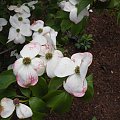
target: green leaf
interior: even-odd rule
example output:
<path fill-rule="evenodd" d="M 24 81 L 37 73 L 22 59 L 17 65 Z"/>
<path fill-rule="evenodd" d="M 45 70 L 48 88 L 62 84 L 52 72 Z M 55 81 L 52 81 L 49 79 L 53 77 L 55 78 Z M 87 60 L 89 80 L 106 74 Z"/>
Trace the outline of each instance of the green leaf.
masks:
<path fill-rule="evenodd" d="M 62 113 L 69 111 L 70 108 L 72 103 L 72 96 L 71 96 L 67 93 L 65 92 L 63 92 L 58 95 L 53 97 L 47 101 L 47 106 L 51 108 L 51 111 L 53 111 L 53 110 L 57 112 Z"/>
<path fill-rule="evenodd" d="M 59 89 L 63 84 L 63 82 L 65 79 L 66 78 L 62 78 L 54 77 L 56 78 L 52 78 L 49 83 L 48 87 L 48 91 L 55 90 Z"/>
<path fill-rule="evenodd" d="M 20 88 L 21 93 L 25 96 L 29 98 L 31 94 L 31 90 L 29 89 L 24 88 Z"/>
<path fill-rule="evenodd" d="M 108 8 L 113 8 L 120 5 L 120 0 L 110 0 L 110 2 Z"/>
<path fill-rule="evenodd" d="M 5 97 L 13 98 L 17 95 L 15 89 L 11 88 L 7 88 L 9 89 L 5 89 L 1 90 L 0 88 L 0 99 L 4 98 Z"/>
<path fill-rule="evenodd" d="M 64 32 L 70 28 L 71 26 L 72 25 L 70 20 L 62 20 L 61 27 L 61 31 Z"/>
<path fill-rule="evenodd" d="M 30 107 L 31 108 L 33 112 L 46 112 L 47 108 L 45 103 L 42 99 L 35 97 L 33 97 L 29 99 L 29 103 Z"/>
<path fill-rule="evenodd" d="M 80 23 L 76 24 L 73 23 L 71 27 L 71 31 L 73 35 L 76 35 L 83 32 L 84 29 L 87 24 L 86 25 L 87 21 L 87 17 L 84 17 Z"/>
<path fill-rule="evenodd" d="M 63 11 L 58 11 L 55 17 L 57 18 L 68 19 L 69 18 L 69 14 L 67 12 Z"/>
<path fill-rule="evenodd" d="M 46 101 L 54 97 L 54 96 L 58 95 L 64 91 L 60 90 L 52 90 L 54 91 L 49 91 L 46 95 L 41 98 L 45 101 Z"/>
<path fill-rule="evenodd" d="M 7 70 L 9 71 L 5 71 L 0 74 L 0 89 L 5 89 L 10 85 L 15 82 L 16 82 L 16 79 L 14 75 L 12 70 Z"/>
<path fill-rule="evenodd" d="M 35 112 L 33 112 L 32 120 L 43 120 L 46 115 L 45 113 Z"/>
<path fill-rule="evenodd" d="M 43 96 L 48 92 L 48 87 L 45 79 L 41 77 L 39 77 L 39 79 L 38 83 L 34 86 L 30 87 L 30 88 L 32 92 L 33 96 L 41 98 Z"/>
<path fill-rule="evenodd" d="M 91 119 L 93 120 L 97 120 L 97 118 L 95 116 Z"/>
<path fill-rule="evenodd" d="M 92 0 L 79 0 L 78 7 L 77 5 L 78 10 L 78 14 L 90 4 L 94 1 Z"/>
<path fill-rule="evenodd" d="M 90 75 L 86 78 L 87 80 L 88 87 L 84 97 L 82 98 L 86 101 L 89 101 L 93 98 L 94 94 L 93 80 L 93 75 L 92 74 Z"/>

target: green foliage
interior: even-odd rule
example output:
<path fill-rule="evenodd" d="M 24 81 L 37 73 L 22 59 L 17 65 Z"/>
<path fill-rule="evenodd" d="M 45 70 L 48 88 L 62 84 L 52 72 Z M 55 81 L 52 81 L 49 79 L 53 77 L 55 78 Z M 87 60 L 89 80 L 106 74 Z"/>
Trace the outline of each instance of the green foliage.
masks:
<path fill-rule="evenodd" d="M 43 120 L 43 119 L 46 114 L 44 113 L 48 111 L 47 110 L 46 104 L 42 99 L 35 97 L 31 97 L 29 100 L 29 104 L 33 112 L 32 120 L 39 120 L 37 119 L 42 120 Z"/>
<path fill-rule="evenodd" d="M 72 27 L 70 26 L 72 25 L 70 20 L 63 20 L 61 24 L 61 31 L 64 32 Z"/>
<path fill-rule="evenodd" d="M 46 115 L 45 113 L 35 112 L 33 112 L 32 120 L 43 120 Z"/>
<path fill-rule="evenodd" d="M 84 17 L 81 21 L 80 23 L 76 24 L 72 23 L 71 30 L 72 35 L 75 35 L 73 36 L 80 34 L 82 34 L 87 24 L 87 19 L 88 21 L 87 17 Z"/>
<path fill-rule="evenodd" d="M 5 98 L 3 97 L 13 98 L 17 95 L 16 92 L 16 90 L 15 89 L 11 87 L 12 88 L 3 89 L 2 91 L 0 88 L 0 99 Z"/>
<path fill-rule="evenodd" d="M 56 78 L 52 78 L 49 83 L 48 87 L 48 91 L 51 91 L 59 89 L 63 84 L 63 82 L 65 79 L 66 78 L 62 78 L 54 77 Z"/>
<path fill-rule="evenodd" d="M 78 14 L 85 8 L 94 1 L 92 0 L 79 0 L 78 7 L 77 5 L 78 10 Z"/>
<path fill-rule="evenodd" d="M 32 95 L 37 97 L 40 98 L 45 95 L 48 91 L 48 87 L 45 79 L 41 77 L 39 77 L 39 79 L 38 83 L 34 86 L 30 88 L 32 92 Z"/>
<path fill-rule="evenodd" d="M 47 108 L 45 103 L 42 99 L 35 97 L 31 97 L 29 100 L 29 104 L 33 112 L 41 112 L 42 113 L 46 112 Z"/>
<path fill-rule="evenodd" d="M 53 111 L 53 110 L 57 112 L 62 113 L 69 111 L 70 107 L 72 103 L 72 98 L 68 93 L 64 92 L 60 93 L 60 94 L 53 97 L 47 101 L 47 106 L 51 108 L 51 111 Z"/>
<path fill-rule="evenodd" d="M 97 118 L 95 116 L 91 119 L 93 120 L 97 120 Z"/>
<path fill-rule="evenodd" d="M 120 7 L 120 0 L 110 0 L 109 7 L 108 5 L 109 8 Z"/>
<path fill-rule="evenodd" d="M 78 50 L 79 49 L 87 51 L 90 47 L 91 49 L 91 44 L 93 41 L 93 39 L 91 34 L 87 35 L 88 34 L 85 34 L 79 39 L 78 40 L 75 44 L 75 46 Z"/>
<path fill-rule="evenodd" d="M 7 70 L 9 71 L 5 71 L 0 74 L 0 89 L 5 89 L 10 85 L 16 81 L 16 79 L 14 75 L 12 70 Z"/>
<path fill-rule="evenodd" d="M 47 101 L 57 95 L 58 95 L 64 91 L 60 90 L 53 90 L 51 91 L 50 91 L 45 95 L 42 97 L 43 100 L 47 102 Z"/>
<path fill-rule="evenodd" d="M 28 88 L 29 89 L 24 88 L 20 88 L 21 93 L 25 96 L 29 98 L 31 94 L 31 90 Z"/>

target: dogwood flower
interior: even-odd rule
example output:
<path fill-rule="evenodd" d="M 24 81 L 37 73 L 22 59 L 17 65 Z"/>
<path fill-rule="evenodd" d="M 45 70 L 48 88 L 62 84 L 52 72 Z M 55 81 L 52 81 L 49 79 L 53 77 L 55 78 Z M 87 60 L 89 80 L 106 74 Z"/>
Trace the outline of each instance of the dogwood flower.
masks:
<path fill-rule="evenodd" d="M 15 109 L 16 109 L 16 113 L 18 118 L 21 119 L 23 119 L 31 117 L 33 114 L 31 108 L 26 105 L 23 104 L 19 102 L 19 98 L 18 100 L 17 98 L 13 100 L 8 98 L 3 98 L 1 101 L 0 106 L 0 111 L 1 109 L 0 114 L 0 116 L 3 118 L 9 118 L 7 117 L 11 116 Z"/>
<path fill-rule="evenodd" d="M 90 65 L 92 61 L 92 54 L 87 52 L 83 53 L 77 53 L 72 55 L 71 59 L 66 57 L 62 58 L 61 59 L 55 70 L 54 74 L 58 77 L 64 77 L 69 76 L 66 81 L 66 83 L 64 80 L 63 86 L 66 91 L 71 94 L 77 97 L 81 97 L 84 96 L 85 93 L 87 89 L 87 82 L 85 78 L 87 73 L 88 68 Z"/>
<path fill-rule="evenodd" d="M 0 18 L 0 31 L 2 31 L 4 25 L 5 26 L 7 24 L 7 20 L 4 18 Z"/>
<path fill-rule="evenodd" d="M 13 68 L 13 71 L 16 76 L 17 82 L 20 86 L 26 88 L 30 86 L 34 86 L 38 81 L 38 76 L 40 76 L 44 73 L 45 69 L 44 61 L 41 59 L 34 56 L 37 56 L 39 54 L 40 48 L 38 44 L 34 43 L 30 43 L 26 45 L 25 45 L 21 51 L 20 50 L 20 54 L 22 57 L 15 61 Z"/>
<path fill-rule="evenodd" d="M 12 26 L 9 31 L 9 33 L 8 40 L 9 38 L 8 42 L 14 41 L 14 43 L 19 44 L 17 43 L 23 44 L 25 41 L 25 36 L 31 36 L 32 34 L 32 32 L 30 28 L 29 20 L 25 19 L 22 18 L 23 21 L 17 20 L 20 19 L 16 17 L 18 16 L 12 16 L 14 17 L 10 16 L 10 23 Z"/>
<path fill-rule="evenodd" d="M 23 4 L 30 6 L 28 7 L 31 7 L 34 11 L 35 7 L 34 5 L 38 3 L 38 1 L 36 0 L 37 1 L 33 1 L 26 3 Z"/>
<path fill-rule="evenodd" d="M 41 55 L 41 57 L 40 57 L 44 62 L 46 66 L 46 72 L 48 76 L 48 77 L 52 78 L 55 77 L 54 71 L 56 67 L 60 60 L 63 56 L 62 52 L 58 50 L 55 50 L 53 46 L 48 42 L 48 43 L 44 45 L 40 45 L 40 50 L 39 55 Z"/>
<path fill-rule="evenodd" d="M 35 21 L 31 26 L 31 28 L 34 32 L 33 35 L 33 40 L 34 42 L 38 42 L 42 45 L 46 44 L 48 40 L 47 41 L 47 37 L 50 37 L 55 48 L 56 48 L 56 37 L 58 33 L 59 32 L 57 32 L 53 29 L 49 27 L 48 26 L 44 27 L 44 22 L 41 20 L 37 20 L 39 21 Z"/>
<path fill-rule="evenodd" d="M 10 16 L 10 20 L 9 18 L 10 23 L 13 27 L 17 25 L 25 24 L 29 24 L 30 26 L 30 20 L 27 18 L 26 18 L 23 16 L 19 14 L 15 14 L 14 16 Z"/>
<path fill-rule="evenodd" d="M 59 7 L 63 10 L 67 12 L 70 12 L 69 19 L 70 17 L 70 20 L 76 24 L 77 24 L 82 20 L 84 16 L 89 16 L 89 12 L 88 12 L 87 8 L 83 9 L 77 16 L 77 9 L 76 4 L 78 4 L 78 1 L 76 0 L 69 0 L 68 2 L 64 1 L 63 1 L 59 3 Z"/>
<path fill-rule="evenodd" d="M 24 4 L 20 5 L 16 5 L 18 6 L 12 5 L 11 5 L 7 8 L 11 11 L 14 10 L 15 12 L 20 14 L 25 17 L 30 17 L 31 13 L 30 15 L 30 11 L 29 7 L 28 7 Z"/>

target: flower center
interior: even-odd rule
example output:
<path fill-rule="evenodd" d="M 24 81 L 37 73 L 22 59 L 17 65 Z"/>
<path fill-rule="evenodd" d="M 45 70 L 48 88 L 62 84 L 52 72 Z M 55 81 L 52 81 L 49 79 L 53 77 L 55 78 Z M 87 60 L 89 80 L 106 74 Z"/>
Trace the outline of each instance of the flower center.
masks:
<path fill-rule="evenodd" d="M 13 102 L 16 107 L 17 104 L 18 106 L 20 102 L 18 98 L 15 98 L 13 101 Z"/>
<path fill-rule="evenodd" d="M 80 67 L 78 66 L 76 66 L 75 71 L 76 74 L 80 74 Z"/>
<path fill-rule="evenodd" d="M 23 21 L 23 18 L 21 17 L 18 18 L 19 21 Z"/>
<path fill-rule="evenodd" d="M 25 57 L 23 60 L 23 64 L 26 65 L 30 64 L 31 63 L 31 59 L 29 57 Z"/>
<path fill-rule="evenodd" d="M 49 60 L 52 58 L 52 53 L 47 53 L 45 56 L 46 59 Z"/>
<path fill-rule="evenodd" d="M 40 33 L 44 32 L 42 31 L 44 30 L 40 28 L 38 31 Z"/>
<path fill-rule="evenodd" d="M 16 29 L 16 33 L 17 31 L 19 34 L 20 30 L 21 29 Z"/>

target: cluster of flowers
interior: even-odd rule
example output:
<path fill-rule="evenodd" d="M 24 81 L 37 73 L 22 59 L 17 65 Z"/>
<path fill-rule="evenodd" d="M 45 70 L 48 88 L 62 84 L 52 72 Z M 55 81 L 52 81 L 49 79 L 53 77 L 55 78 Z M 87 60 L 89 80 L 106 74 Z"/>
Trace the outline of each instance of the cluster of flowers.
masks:
<path fill-rule="evenodd" d="M 77 97 L 82 97 L 87 89 L 87 83 L 85 78 L 87 73 L 87 70 L 92 61 L 92 54 L 87 52 L 83 53 L 77 53 L 73 55 L 72 55 L 71 59 L 67 57 L 64 57 L 61 51 L 57 50 L 56 45 L 56 38 L 57 32 L 56 32 L 51 28 L 52 29 L 47 29 L 50 27 L 43 27 L 43 21 L 39 20 L 32 24 L 32 29 L 36 30 L 33 35 L 33 39 L 29 44 L 25 45 L 21 51 L 20 52 L 21 58 L 20 58 L 14 63 L 13 68 L 14 74 L 16 75 L 17 83 L 22 87 L 26 88 L 30 86 L 34 86 L 38 81 L 38 76 L 40 76 L 44 74 L 46 72 L 48 77 L 51 78 L 58 76 L 56 77 L 64 77 L 69 76 L 66 81 L 66 82 L 63 83 L 63 85 L 66 91 L 73 95 Z"/>
<path fill-rule="evenodd" d="M 16 6 L 12 5 L 8 7 L 9 10 L 13 10 L 17 13 L 13 16 L 10 16 L 10 17 L 9 21 L 12 27 L 10 28 L 8 38 L 8 42 L 14 41 L 14 43 L 19 44 L 17 43 L 23 44 L 25 41 L 25 36 L 28 37 L 32 35 L 32 32 L 30 28 L 30 20 L 27 18 L 29 18 L 31 14 L 30 15 L 30 10 L 29 6 L 30 7 L 33 9 L 35 9 L 34 3 L 35 4 L 39 1 L 31 1 L 33 2 L 25 3 L 23 4 L 19 6 L 20 5 Z"/>
<path fill-rule="evenodd" d="M 62 52 L 59 50 L 57 50 L 56 43 L 56 38 L 58 33 L 55 30 L 48 26 L 45 26 L 43 21 L 41 20 L 34 21 L 34 22 L 31 26 L 30 24 L 30 20 L 27 18 L 30 17 L 30 11 L 29 7 L 33 8 L 34 10 L 34 6 L 37 2 L 38 1 L 33 1 L 29 3 L 25 3 L 23 5 L 19 6 L 13 6 L 13 5 L 8 8 L 9 10 L 13 10 L 17 13 L 13 16 L 10 16 L 10 20 L 9 20 L 12 27 L 10 29 L 8 38 L 8 42 L 13 41 L 17 44 L 19 43 L 21 44 L 25 42 L 25 37 L 28 36 L 32 36 L 32 41 L 24 46 L 22 50 L 20 51 L 20 55 L 21 57 L 17 59 L 13 65 L 13 71 L 16 77 L 16 78 L 18 85 L 24 88 L 28 88 L 29 86 L 33 86 L 37 84 L 38 80 L 38 77 L 43 75 L 46 71 L 46 73 L 49 78 L 60 77 L 69 77 L 63 82 L 63 86 L 66 91 L 76 97 L 83 97 L 87 89 L 87 82 L 85 78 L 87 73 L 88 68 L 92 62 L 92 54 L 88 52 L 82 53 L 77 53 L 72 55 L 71 58 L 65 57 L 64 57 Z M 27 118 L 32 116 L 32 112 L 30 108 L 29 107 L 25 105 L 20 103 L 18 99 L 16 99 L 12 100 L 8 98 L 4 98 L 1 100 L 0 107 L 0 113 L 1 117 L 6 118 L 10 116 L 16 108 L 16 111 L 18 118 Z M 80 22 L 82 18 L 86 15 L 88 15 L 88 11 L 86 7 L 83 11 L 85 12 L 81 12 L 77 17 L 77 10 L 75 6 L 78 3 L 74 1 L 76 0 L 71 0 L 68 2 L 65 1 L 60 3 L 60 7 L 64 10 L 68 12 L 70 12 L 70 19 L 76 23 Z M 2 26 L 6 25 L 4 20 L 4 24 L 0 24 Z M 27 8 L 26 4 L 29 6 Z M 33 35 L 32 33 L 33 30 Z"/>
<path fill-rule="evenodd" d="M 17 14 L 13 16 L 11 16 L 10 21 L 10 22 L 12 26 L 9 33 L 9 38 L 8 36 L 9 41 L 8 42 L 12 41 L 13 39 L 15 43 L 19 43 L 18 40 L 18 39 L 22 39 L 20 43 L 23 43 L 25 40 L 24 36 L 31 36 L 31 33 L 29 29 L 29 26 L 30 21 L 28 19 L 30 16 L 30 11 L 29 7 L 32 7 L 30 8 L 35 9 L 34 3 L 35 4 L 39 1 L 30 1 L 32 2 L 22 4 L 21 6 L 16 6 L 12 5 L 7 9 L 12 10 L 14 10 Z M 76 6 L 79 2 L 77 0 L 73 0 L 65 1 L 65 0 L 63 1 L 58 4 L 61 9 L 67 12 L 70 12 L 70 20 L 76 24 L 77 24 L 82 20 L 84 16 L 89 16 L 89 12 L 94 12 L 90 9 L 90 5 L 89 5 L 78 14 L 77 13 L 77 8 Z M 2 18 L 0 18 L 0 31 L 2 31 L 3 25 L 4 27 L 7 23 L 6 19 Z M 19 24 L 14 24 L 14 19 L 18 19 L 18 21 L 22 21 L 24 22 L 21 22 L 26 24 L 21 25 L 20 25 L 21 23 L 19 22 Z M 14 32 L 15 31 L 15 34 L 13 38 L 12 36 L 13 30 Z M 100 0 L 98 1 L 104 2 L 108 1 L 106 0 Z M 24 31 L 25 31 L 27 30 L 30 32 L 28 33 L 24 33 Z M 23 25 L 28 24 L 27 26 L 25 26 Z M 27 29 L 22 29 L 24 27 Z M 16 37 L 17 35 L 17 39 Z M 16 29 L 16 32 L 15 30 Z"/>

